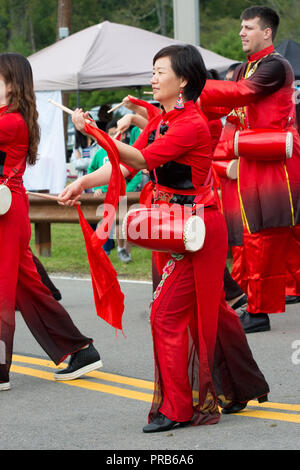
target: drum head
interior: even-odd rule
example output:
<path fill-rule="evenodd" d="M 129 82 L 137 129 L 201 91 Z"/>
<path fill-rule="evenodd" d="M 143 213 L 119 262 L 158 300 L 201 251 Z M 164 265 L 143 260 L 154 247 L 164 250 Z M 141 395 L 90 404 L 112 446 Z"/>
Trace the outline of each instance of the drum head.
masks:
<path fill-rule="evenodd" d="M 9 209 L 11 205 L 12 198 L 10 189 L 5 185 L 3 184 L 1 185 L 0 186 L 0 215 L 4 215 Z"/>
<path fill-rule="evenodd" d="M 286 158 L 291 158 L 293 154 L 293 134 L 290 132 L 287 133 L 286 146 Z"/>
<path fill-rule="evenodd" d="M 226 171 L 227 176 L 229 179 L 236 180 L 238 177 L 238 159 L 233 159 L 235 160 L 231 160 L 228 165 Z"/>
<path fill-rule="evenodd" d="M 184 230 L 184 242 L 186 250 L 191 252 L 195 252 L 202 248 L 204 243 L 206 231 L 204 222 L 202 218 L 198 216 L 193 216 L 188 219 L 185 225 Z"/>

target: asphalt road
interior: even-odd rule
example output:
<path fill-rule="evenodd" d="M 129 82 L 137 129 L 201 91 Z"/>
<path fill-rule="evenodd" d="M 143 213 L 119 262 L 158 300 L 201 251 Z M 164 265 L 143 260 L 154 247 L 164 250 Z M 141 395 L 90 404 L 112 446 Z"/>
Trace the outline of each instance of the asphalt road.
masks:
<path fill-rule="evenodd" d="M 52 277 L 63 296 L 62 303 L 69 312 L 76 324 L 83 333 L 94 338 L 95 345 L 100 352 L 103 363 L 102 369 L 82 379 L 64 383 L 54 382 L 52 375 L 55 366 L 32 337 L 20 314 L 16 312 L 16 329 L 10 391 L 0 392 L 0 411 L 1 421 L 0 450 L 107 450 L 109 457 L 116 459 L 121 451 L 127 450 L 135 455 L 138 450 L 187 451 L 196 458 L 200 450 L 299 450 L 300 420 L 300 304 L 287 307 L 286 313 L 272 316 L 270 332 L 247 335 L 254 356 L 269 383 L 271 391 L 268 403 L 251 402 L 245 410 L 237 415 L 223 415 L 219 424 L 212 426 L 189 427 L 156 434 L 143 434 L 142 428 L 146 422 L 152 397 L 153 377 L 153 355 L 148 306 L 151 299 L 152 287 L 149 283 L 121 282 L 121 287 L 125 295 L 124 334 L 118 333 L 97 316 L 94 307 L 91 281 L 86 280 Z M 139 466 L 132 462 L 131 468 Z"/>

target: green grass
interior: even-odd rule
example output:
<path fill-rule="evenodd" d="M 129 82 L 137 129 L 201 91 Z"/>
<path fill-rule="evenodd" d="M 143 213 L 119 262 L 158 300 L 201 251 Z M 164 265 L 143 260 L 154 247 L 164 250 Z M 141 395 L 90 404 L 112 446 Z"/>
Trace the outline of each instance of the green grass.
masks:
<path fill-rule="evenodd" d="M 89 274 L 89 268 L 83 235 L 79 224 L 56 224 L 51 224 L 51 238 L 52 244 L 51 257 L 46 257 L 38 256 L 48 273 L 63 273 L 75 275 L 84 275 Z M 151 255 L 151 251 L 138 248 L 133 246 L 131 252 L 133 261 L 127 264 L 121 262 L 118 258 L 116 248 L 111 251 L 110 259 L 119 277 L 122 278 L 148 280 L 152 280 Z M 34 225 L 32 225 L 32 236 L 30 246 L 36 255 Z"/>

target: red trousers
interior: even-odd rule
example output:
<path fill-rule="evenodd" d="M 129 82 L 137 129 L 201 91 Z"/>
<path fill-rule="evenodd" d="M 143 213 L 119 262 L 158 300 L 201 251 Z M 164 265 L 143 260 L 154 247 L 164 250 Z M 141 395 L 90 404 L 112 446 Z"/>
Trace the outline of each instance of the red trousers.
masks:
<path fill-rule="evenodd" d="M 28 213 L 29 205 L 24 189 L 18 188 L 17 192 L 13 192 L 11 209 L 4 215 L 0 217 L 0 339 L 1 343 L 0 372 L 0 382 L 5 382 L 9 380 L 9 373 L 12 357 L 13 341 L 15 326 L 15 305 L 17 305 L 27 325 L 36 339 L 55 364 L 59 364 L 64 358 L 92 341 L 80 333 L 74 324 L 66 310 L 53 297 L 48 288 L 43 285 L 33 260 L 29 245 L 31 234 L 31 228 Z"/>
<path fill-rule="evenodd" d="M 246 231 L 244 232 L 243 243 L 243 247 L 233 247 L 233 269 L 231 275 L 241 287 L 248 296 L 248 305 L 247 310 L 251 313 L 280 313 L 285 311 L 285 294 L 299 295 L 300 291 L 300 226 L 289 227 L 266 229 L 254 234 L 250 234 Z"/>
<path fill-rule="evenodd" d="M 154 301 L 151 313 L 151 323 L 153 339 L 156 377 L 155 389 L 152 407 L 149 414 L 150 422 L 159 411 L 170 419 L 180 422 L 189 421 L 194 415 L 194 424 L 213 424 L 220 420 L 217 395 L 226 395 L 227 404 L 235 400 L 246 401 L 268 392 L 268 387 L 251 354 L 238 316 L 225 302 L 223 288 L 224 270 L 227 252 L 226 226 L 222 215 L 216 211 L 206 211 L 204 217 L 206 228 L 206 238 L 203 248 L 194 254 L 187 254 L 181 259 L 173 261 L 165 270 L 162 282 L 156 291 L 158 295 Z"/>
<path fill-rule="evenodd" d="M 300 296 L 300 225 L 291 228 L 288 250 L 287 259 L 286 284 L 286 295 Z"/>

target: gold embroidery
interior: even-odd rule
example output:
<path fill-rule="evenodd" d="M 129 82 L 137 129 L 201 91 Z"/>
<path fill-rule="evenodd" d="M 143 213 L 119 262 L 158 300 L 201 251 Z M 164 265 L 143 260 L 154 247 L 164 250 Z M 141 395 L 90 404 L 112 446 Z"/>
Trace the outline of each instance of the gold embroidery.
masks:
<path fill-rule="evenodd" d="M 243 204 L 240 188 L 239 168 L 240 164 L 240 159 L 239 157 L 238 164 L 238 173 L 237 184 L 238 192 L 240 203 L 241 213 L 243 224 L 244 225 L 246 225 L 248 232 L 251 233 L 246 214 Z"/>
<path fill-rule="evenodd" d="M 154 189 L 153 192 L 154 201 L 152 202 L 159 201 L 163 201 L 168 202 L 172 199 L 173 195 L 173 193 L 170 193 L 159 190 Z"/>
<path fill-rule="evenodd" d="M 284 164 L 284 168 L 286 176 L 287 183 L 289 195 L 290 203 L 291 207 L 292 221 L 292 226 L 296 225 L 295 224 L 294 209 L 293 204 L 291 191 L 290 187 L 289 176 L 287 171 L 286 164 Z"/>

